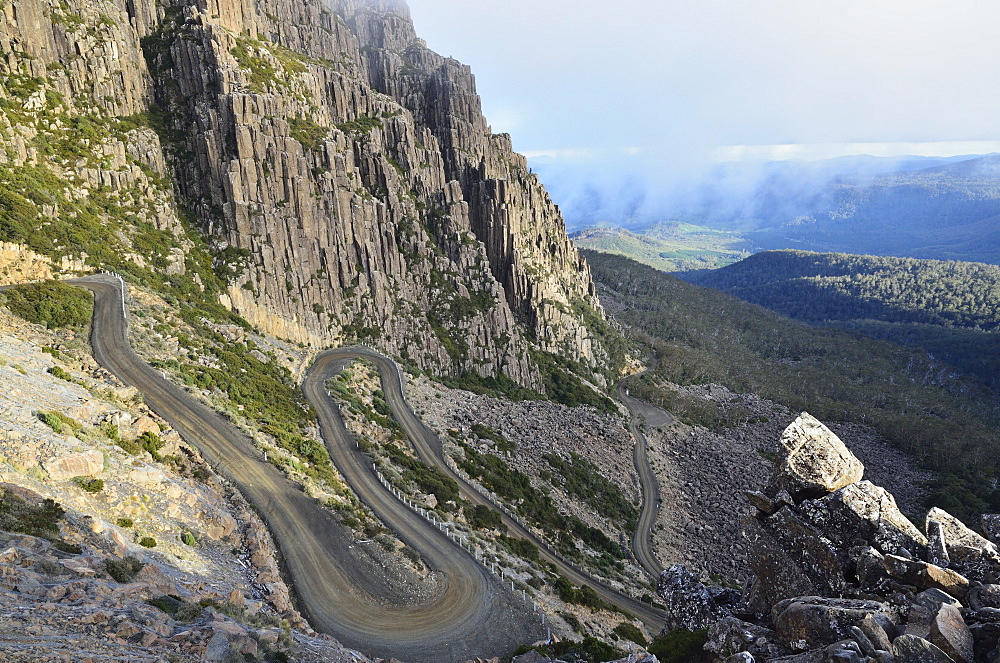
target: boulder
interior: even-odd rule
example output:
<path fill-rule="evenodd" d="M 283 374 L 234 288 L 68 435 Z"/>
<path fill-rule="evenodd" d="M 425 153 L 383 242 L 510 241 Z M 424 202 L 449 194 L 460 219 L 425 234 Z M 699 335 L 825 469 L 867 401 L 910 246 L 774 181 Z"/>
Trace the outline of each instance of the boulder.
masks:
<path fill-rule="evenodd" d="M 68 454 L 51 458 L 43 463 L 43 467 L 53 481 L 63 481 L 79 476 L 90 476 L 100 474 L 104 467 L 104 456 L 99 450 L 91 449 L 81 452 Z"/>
<path fill-rule="evenodd" d="M 897 638 L 893 643 L 891 653 L 897 660 L 907 663 L 954 663 L 951 658 L 936 646 L 924 639 L 913 635 L 905 634 Z"/>
<path fill-rule="evenodd" d="M 974 555 L 1000 559 L 1000 552 L 995 544 L 964 525 L 961 521 L 941 509 L 933 507 L 926 516 L 927 530 L 932 522 L 938 522 L 941 530 L 947 551 L 951 558 L 959 560 L 969 557 L 971 551 Z"/>
<path fill-rule="evenodd" d="M 726 616 L 727 612 L 716 603 L 707 589 L 698 579 L 683 566 L 678 564 L 670 567 L 662 572 L 657 583 L 657 592 L 664 601 L 667 615 L 664 632 L 679 628 L 695 631 L 705 628 Z"/>
<path fill-rule="evenodd" d="M 743 532 L 749 543 L 748 563 L 754 577 L 748 602 L 753 610 L 763 613 L 770 612 L 771 607 L 783 600 L 798 596 L 818 594 L 819 590 L 771 531 L 754 518 L 746 518 L 743 525 Z"/>
<path fill-rule="evenodd" d="M 820 499 L 803 501 L 797 508 L 805 519 L 831 540 L 834 545 L 846 550 L 860 541 L 867 542 L 884 554 L 899 554 L 904 550 L 912 554 L 924 552 L 927 541 L 925 536 L 900 512 L 891 493 L 867 481 L 862 481 L 850 485 Z"/>
<path fill-rule="evenodd" d="M 842 593 L 846 585 L 844 570 L 840 551 L 835 549 L 828 538 L 792 511 L 791 507 L 784 506 L 766 521 L 766 526 L 785 549 L 788 555 L 822 595 L 838 595 Z"/>
<path fill-rule="evenodd" d="M 883 563 L 884 557 L 880 552 L 869 546 L 861 550 L 857 555 L 855 561 L 856 574 L 860 587 L 864 590 L 870 592 L 884 591 L 888 586 L 890 580 Z"/>
<path fill-rule="evenodd" d="M 858 627 L 871 643 L 876 651 L 891 651 L 891 640 L 885 628 L 874 615 L 867 615 L 858 625 Z"/>
<path fill-rule="evenodd" d="M 860 625 L 865 618 L 875 613 L 887 615 L 891 612 L 886 604 L 875 601 L 855 599 L 843 599 L 808 596 L 785 600 L 775 605 L 772 611 L 772 618 L 779 643 L 792 650 L 798 650 L 826 646 L 852 637 L 850 627 Z"/>
<path fill-rule="evenodd" d="M 971 608 L 978 611 L 984 608 L 1000 608 L 1000 585 L 994 584 L 987 584 L 973 587 L 970 591 L 967 597 L 967 602 Z"/>
<path fill-rule="evenodd" d="M 868 663 L 868 658 L 860 650 L 858 643 L 853 640 L 845 640 L 832 644 L 825 648 L 824 653 L 823 663 Z"/>
<path fill-rule="evenodd" d="M 787 427 L 780 438 L 781 458 L 769 486 L 768 494 L 775 495 L 782 489 L 787 490 L 796 500 L 823 496 L 861 480 L 864 470 L 863 464 L 857 459 L 837 436 L 819 421 L 807 413 L 803 413 Z"/>
<path fill-rule="evenodd" d="M 951 569 L 945 569 L 917 560 L 908 559 L 893 555 L 886 555 L 882 562 L 886 571 L 890 576 L 907 584 L 912 585 L 921 590 L 935 588 L 943 591 L 960 601 L 964 600 L 969 590 L 969 580 Z"/>
<path fill-rule="evenodd" d="M 928 541 L 926 561 L 937 566 L 944 567 L 948 567 L 950 563 L 950 557 L 944 536 L 943 526 L 940 521 L 927 518 L 925 529 Z"/>
<path fill-rule="evenodd" d="M 1000 514 L 983 514 L 981 517 L 981 526 L 982 530 L 986 535 L 988 539 L 994 543 L 1000 543 Z"/>
<path fill-rule="evenodd" d="M 933 612 L 938 611 L 941 605 L 950 605 L 961 608 L 961 603 L 957 599 L 937 588 L 932 588 L 921 592 L 914 597 L 914 602 L 918 605 L 922 606 Z"/>
<path fill-rule="evenodd" d="M 930 634 L 930 641 L 957 663 L 973 663 L 974 655 L 974 639 L 958 608 L 949 604 L 943 604 L 938 611 L 931 623 Z"/>
<path fill-rule="evenodd" d="M 704 650 L 713 654 L 719 658 L 729 657 L 742 653 L 746 653 L 758 656 L 766 656 L 766 645 L 768 641 L 774 641 L 775 633 L 769 629 L 743 621 L 734 617 L 727 617 L 713 624 L 709 629 Z"/>

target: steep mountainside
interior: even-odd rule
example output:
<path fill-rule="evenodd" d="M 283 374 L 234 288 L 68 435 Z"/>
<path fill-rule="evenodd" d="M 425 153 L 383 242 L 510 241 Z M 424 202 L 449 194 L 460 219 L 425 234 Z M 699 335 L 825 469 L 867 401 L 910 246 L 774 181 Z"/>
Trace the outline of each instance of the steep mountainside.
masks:
<path fill-rule="evenodd" d="M 111 267 L 183 298 L 193 296 L 219 301 L 265 332 L 315 346 L 365 340 L 428 370 L 447 375 L 470 371 L 542 389 L 554 362 L 525 347 L 558 354 L 574 366 L 602 366 L 607 355 L 590 331 L 602 318 L 587 268 L 567 239 L 560 214 L 506 136 L 489 133 L 469 68 L 431 52 L 415 35 L 404 3 L 395 0 L 318 2 L 287 0 L 258 5 L 229 0 L 202 2 L 145 0 L 47 3 L 33 0 L 3 4 L 0 12 L 1 76 L 0 111 L 0 239 L 57 259 L 72 258 L 91 267 Z"/>

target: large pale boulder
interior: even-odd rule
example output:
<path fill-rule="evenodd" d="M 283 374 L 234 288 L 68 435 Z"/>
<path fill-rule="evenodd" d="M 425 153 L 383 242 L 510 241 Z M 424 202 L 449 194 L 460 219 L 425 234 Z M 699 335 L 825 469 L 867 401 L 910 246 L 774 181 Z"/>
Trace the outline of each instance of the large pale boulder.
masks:
<path fill-rule="evenodd" d="M 79 476 L 86 476 L 97 475 L 103 471 L 104 463 L 104 456 L 99 450 L 92 449 L 81 452 L 63 455 L 52 458 L 44 462 L 43 466 L 53 481 L 60 481 Z"/>
<path fill-rule="evenodd" d="M 905 558 L 893 555 L 886 555 L 883 560 L 885 570 L 892 577 L 923 590 L 934 588 L 938 589 L 961 601 L 965 599 L 969 590 L 969 580 L 953 570 L 939 567 L 922 561 Z"/>
<path fill-rule="evenodd" d="M 934 507 L 927 514 L 925 531 L 930 532 L 933 523 L 939 523 L 936 527 L 940 529 L 949 558 L 957 560 L 983 556 L 991 558 L 1000 559 L 1000 552 L 995 544 L 964 525 L 961 521 L 940 508 Z"/>
<path fill-rule="evenodd" d="M 837 546 L 843 548 L 851 547 L 853 541 L 866 541 L 884 554 L 895 554 L 904 549 L 911 554 L 924 554 L 927 542 L 926 537 L 900 512 L 891 493 L 867 481 L 861 481 L 845 487 L 820 499 L 803 501 L 799 506 L 799 512 Z"/>
<path fill-rule="evenodd" d="M 807 413 L 803 413 L 786 428 L 780 439 L 782 454 L 768 490 L 769 495 L 777 495 L 780 490 L 787 490 L 796 500 L 820 497 L 861 480 L 865 467 L 834 433 L 818 420 Z"/>
<path fill-rule="evenodd" d="M 957 663 L 972 663 L 974 658 L 974 642 L 973 637 L 958 608 L 949 604 L 943 604 L 931 622 L 930 635 L 930 641 L 944 652 Z"/>

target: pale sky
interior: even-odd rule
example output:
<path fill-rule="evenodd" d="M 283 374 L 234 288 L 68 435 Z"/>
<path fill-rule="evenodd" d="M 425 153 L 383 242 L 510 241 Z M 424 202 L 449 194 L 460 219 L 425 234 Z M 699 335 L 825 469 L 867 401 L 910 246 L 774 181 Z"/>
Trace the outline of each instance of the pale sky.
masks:
<path fill-rule="evenodd" d="M 408 0 L 417 30 L 433 50 L 471 65 L 492 130 L 512 133 L 515 148 L 530 155 L 548 154 L 564 159 L 631 154 L 677 162 L 764 158 L 819 158 L 848 153 L 949 155 L 1000 151 L 1000 2 L 993 0 L 639 0 Z"/>

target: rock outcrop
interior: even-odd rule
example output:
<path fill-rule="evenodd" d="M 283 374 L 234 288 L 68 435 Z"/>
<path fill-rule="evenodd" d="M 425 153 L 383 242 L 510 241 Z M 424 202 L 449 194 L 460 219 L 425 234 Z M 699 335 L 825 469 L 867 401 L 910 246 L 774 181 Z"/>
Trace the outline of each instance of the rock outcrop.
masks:
<path fill-rule="evenodd" d="M 748 592 L 722 610 L 704 599 L 712 593 L 679 568 L 664 573 L 658 588 L 671 616 L 665 627 L 709 628 L 706 651 L 717 661 L 785 661 L 789 663 L 949 661 L 967 663 L 996 660 L 999 655 L 1000 611 L 993 606 L 1000 603 L 1000 562 L 996 545 L 939 508 L 930 510 L 922 533 L 897 508 L 892 494 L 862 478 L 861 463 L 815 419 L 804 414 L 784 431 L 783 445 L 797 461 L 778 457 L 773 478 L 765 491 L 749 495 L 757 515 L 746 518 L 744 532 L 752 547 L 748 560 L 754 579 Z M 681 623 L 673 615 L 697 615 L 700 619 Z"/>
<path fill-rule="evenodd" d="M 29 0 L 0 7 L 0 73 L 7 77 L 0 101 L 0 189 L 6 185 L 20 223 L 4 228 L 16 270 L 44 274 L 31 256 L 76 257 L 70 266 L 132 268 L 164 278 L 180 291 L 204 288 L 204 267 L 229 283 L 220 300 L 265 333 L 317 346 L 362 340 L 435 373 L 505 376 L 538 390 L 545 386 L 529 346 L 598 369 L 607 355 L 591 330 L 604 319 L 587 266 L 570 243 L 560 213 L 506 135 L 493 134 L 483 117 L 470 68 L 430 51 L 416 35 L 404 2 L 340 0 L 328 4 L 281 0 L 263 6 L 236 0 L 109 0 L 51 3 Z M 31 184 L 63 182 L 66 190 L 46 200 Z"/>

